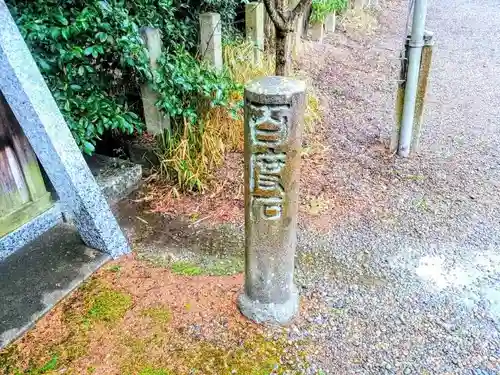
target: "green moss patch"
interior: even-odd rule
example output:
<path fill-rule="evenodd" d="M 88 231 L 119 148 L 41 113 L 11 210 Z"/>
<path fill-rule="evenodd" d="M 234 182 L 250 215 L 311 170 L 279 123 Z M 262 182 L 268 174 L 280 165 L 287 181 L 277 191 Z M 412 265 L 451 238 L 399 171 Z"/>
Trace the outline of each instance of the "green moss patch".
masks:
<path fill-rule="evenodd" d="M 169 308 L 165 306 L 157 306 L 153 307 L 147 308 L 142 311 L 142 315 L 151 318 L 155 323 L 160 324 L 167 324 L 171 319 L 171 312 Z"/>
<path fill-rule="evenodd" d="M 148 367 L 146 368 L 145 368 L 138 373 L 140 375 L 173 375 L 170 371 L 162 369 L 152 368 L 153 367 Z"/>
<path fill-rule="evenodd" d="M 121 368 L 121 374 L 157 374 L 179 375 L 183 374 L 226 375 L 238 374 L 251 375 L 267 375 L 271 373 L 277 375 L 287 374 L 292 375 L 299 375 L 295 365 L 282 363 L 286 353 L 287 343 L 285 339 L 272 340 L 254 332 L 250 332 L 241 345 L 217 345 L 208 341 L 186 341 L 186 338 L 173 335 L 164 340 L 158 340 L 158 338 L 132 339 L 127 341 L 129 350 L 127 357 Z M 300 353 L 294 352 L 302 362 L 304 356 Z"/>
<path fill-rule="evenodd" d="M 92 334 L 97 324 L 114 325 L 120 321 L 132 305 L 132 297 L 128 294 L 117 291 L 96 279 L 92 280 L 83 284 L 75 294 L 71 296 L 62 304 L 62 323 L 64 328 L 58 338 L 45 347 L 33 357 L 28 359 L 28 365 L 14 367 L 20 363 L 24 363 L 23 356 L 14 345 L 0 353 L 0 374 L 27 374 L 31 375 L 48 374 L 60 368 L 69 367 L 74 361 L 87 355 L 89 347 L 92 341 Z"/>
<path fill-rule="evenodd" d="M 196 265 L 189 262 L 181 261 L 177 262 L 174 262 L 171 266 L 172 271 L 176 274 L 186 276 L 198 276 L 203 274 L 203 272 L 201 268 Z"/>
<path fill-rule="evenodd" d="M 122 318 L 132 305 L 132 299 L 130 295 L 109 289 L 103 289 L 94 295 L 88 296 L 87 303 L 90 307 L 85 316 L 89 319 L 95 321 L 109 322 L 112 323 L 117 321 Z"/>

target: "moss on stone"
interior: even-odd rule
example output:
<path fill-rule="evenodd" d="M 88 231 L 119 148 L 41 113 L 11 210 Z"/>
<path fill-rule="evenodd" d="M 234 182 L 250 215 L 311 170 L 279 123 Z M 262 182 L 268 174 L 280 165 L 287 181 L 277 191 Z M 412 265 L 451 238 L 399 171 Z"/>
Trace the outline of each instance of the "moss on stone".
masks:
<path fill-rule="evenodd" d="M 248 335 L 243 343 L 237 346 L 219 345 L 210 341 L 188 342 L 182 338 L 164 333 L 161 338 L 155 335 L 145 338 L 138 338 L 130 337 L 124 338 L 123 343 L 127 348 L 124 352 L 124 359 L 120 367 L 120 373 L 125 375 L 146 374 L 160 374 L 177 375 L 190 373 L 208 375 L 230 375 L 234 374 L 255 375 L 283 374 L 294 375 L 301 374 L 294 361 L 299 360 L 305 364 L 305 353 L 293 349 L 292 362 L 286 360 L 289 346 L 285 338 L 269 339 L 260 334 L 252 333 Z M 164 351 L 168 347 L 168 352 Z"/>
<path fill-rule="evenodd" d="M 208 260 L 207 264 L 203 265 L 202 268 L 204 274 L 212 276 L 228 276 L 240 273 L 244 271 L 244 257 L 239 257 L 233 256 L 228 258 L 220 259 L 216 259 Z"/>
<path fill-rule="evenodd" d="M 189 368 L 207 375 L 217 375 L 244 374 L 250 375 L 289 374 L 299 374 L 292 366 L 283 363 L 283 357 L 286 351 L 287 345 L 285 339 L 268 339 L 259 334 L 250 336 L 240 347 L 230 349 L 216 346 L 208 342 L 202 342 L 187 351 L 184 355 L 184 364 Z"/>

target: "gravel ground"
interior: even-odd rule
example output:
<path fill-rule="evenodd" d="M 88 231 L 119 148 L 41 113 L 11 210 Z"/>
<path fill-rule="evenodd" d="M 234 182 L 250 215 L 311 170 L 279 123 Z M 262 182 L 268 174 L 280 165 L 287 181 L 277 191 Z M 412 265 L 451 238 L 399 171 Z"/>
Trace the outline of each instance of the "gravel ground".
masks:
<path fill-rule="evenodd" d="M 394 83 L 398 68 L 397 49 L 401 41 L 406 5 L 396 1 L 390 2 L 380 16 L 381 24 L 374 37 L 361 39 L 339 35 L 330 38 L 325 45 L 309 47 L 325 58 L 305 63 L 304 69 L 321 78 L 315 80 L 329 107 L 326 124 L 333 151 L 330 159 L 332 170 L 331 182 L 340 194 L 345 191 L 356 192 L 361 200 L 369 203 L 369 208 L 335 222 L 328 235 L 318 236 L 306 231 L 301 232 L 298 256 L 298 280 L 305 295 L 315 301 L 315 308 L 308 310 L 306 319 L 290 328 L 290 336 L 313 338 L 323 348 L 312 357 L 313 362 L 331 374 L 500 374 L 500 274 L 499 225 L 500 57 L 497 40 L 500 17 L 498 0 L 443 0 L 430 2 L 428 28 L 434 32 L 437 41 L 421 153 L 408 160 L 390 158 L 383 146 L 390 134 L 392 122 Z"/>

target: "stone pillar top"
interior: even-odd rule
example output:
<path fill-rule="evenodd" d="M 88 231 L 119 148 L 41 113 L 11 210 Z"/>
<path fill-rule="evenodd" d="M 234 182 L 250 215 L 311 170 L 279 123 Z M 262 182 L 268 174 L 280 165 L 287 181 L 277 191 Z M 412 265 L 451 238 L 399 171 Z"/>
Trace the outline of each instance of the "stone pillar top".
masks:
<path fill-rule="evenodd" d="M 282 104 L 291 100 L 294 95 L 304 92 L 306 90 L 306 86 L 304 82 L 298 79 L 280 76 L 269 76 L 263 78 L 257 79 L 250 82 L 246 85 L 245 90 L 246 99 L 253 102 L 269 104 Z"/>

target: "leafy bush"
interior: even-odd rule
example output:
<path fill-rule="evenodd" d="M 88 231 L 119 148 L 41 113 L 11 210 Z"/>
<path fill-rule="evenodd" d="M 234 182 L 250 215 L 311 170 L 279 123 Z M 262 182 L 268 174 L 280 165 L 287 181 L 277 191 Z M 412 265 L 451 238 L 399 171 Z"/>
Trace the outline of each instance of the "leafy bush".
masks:
<path fill-rule="evenodd" d="M 334 12 L 339 12 L 347 7 L 347 0 L 312 0 L 312 12 L 310 18 L 311 22 L 315 24 L 318 23 L 323 23 L 328 15 Z"/>
<path fill-rule="evenodd" d="M 66 120 L 79 147 L 87 154 L 93 153 L 96 142 L 105 131 L 114 130 L 129 134 L 140 132 L 143 127 L 142 112 L 139 95 L 139 85 L 145 81 L 153 82 L 153 75 L 149 67 L 149 59 L 139 34 L 139 27 L 149 26 L 161 29 L 164 46 L 164 55 L 161 61 L 161 73 L 157 75 L 153 86 L 161 95 L 160 107 L 168 114 L 178 117 L 187 116 L 190 122 L 196 121 L 196 101 L 202 96 L 211 98 L 212 106 L 226 103 L 223 97 L 228 82 L 201 65 L 189 53 L 194 54 L 197 48 L 198 12 L 208 10 L 221 10 L 225 19 L 234 19 L 239 0 L 213 0 L 182 2 L 178 0 L 76 0 L 7 0 L 10 9 Z"/>
<path fill-rule="evenodd" d="M 180 51 L 175 58 L 170 59 L 166 57 L 159 60 L 159 68 L 155 75 L 154 89 L 159 92 L 161 98 L 157 105 L 166 113 L 170 114 L 173 124 L 173 132 L 162 137 L 159 152 L 160 168 L 163 175 L 176 181 L 180 188 L 184 190 L 203 190 L 203 182 L 208 175 L 208 171 L 220 163 L 224 152 L 224 140 L 218 134 L 214 134 L 213 128 L 207 126 L 208 115 L 216 106 L 229 116 L 237 116 L 242 104 L 242 100 L 230 100 L 236 92 L 242 92 L 242 86 L 234 82 L 226 73 L 218 74 L 204 65 L 197 62 L 190 54 Z"/>

